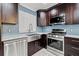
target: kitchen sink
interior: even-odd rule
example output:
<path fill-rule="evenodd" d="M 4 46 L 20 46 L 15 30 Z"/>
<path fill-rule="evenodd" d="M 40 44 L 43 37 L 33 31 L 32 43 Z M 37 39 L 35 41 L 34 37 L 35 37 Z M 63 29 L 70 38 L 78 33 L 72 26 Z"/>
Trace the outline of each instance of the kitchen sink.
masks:
<path fill-rule="evenodd" d="M 40 34 L 38 34 L 28 34 L 28 36 L 36 36 Z"/>
<path fill-rule="evenodd" d="M 40 35 L 38 34 L 29 34 L 28 37 L 28 42 L 29 42 L 40 39 Z"/>

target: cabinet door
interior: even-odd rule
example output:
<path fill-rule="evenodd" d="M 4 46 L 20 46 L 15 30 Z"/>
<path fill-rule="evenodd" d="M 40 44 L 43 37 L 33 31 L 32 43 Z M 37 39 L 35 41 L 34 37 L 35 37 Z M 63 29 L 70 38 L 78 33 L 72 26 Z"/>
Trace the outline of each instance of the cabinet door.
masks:
<path fill-rule="evenodd" d="M 4 42 L 4 55 L 7 56 L 27 56 L 27 42 L 26 38 L 22 38 L 20 39 L 16 39 L 18 40 Z"/>
<path fill-rule="evenodd" d="M 22 39 L 17 39 L 19 40 L 15 41 L 16 53 L 17 56 L 27 56 L 27 42 L 26 38 L 20 38 Z"/>
<path fill-rule="evenodd" d="M 18 4 L 14 3 L 3 3 L 2 6 L 2 23 L 11 24 L 16 24 L 16 20 L 18 19 Z"/>
<path fill-rule="evenodd" d="M 3 56 L 4 54 L 4 47 L 2 42 L 1 41 L 1 22 L 2 18 L 1 13 L 1 2 L 0 5 L 0 56 Z"/>
<path fill-rule="evenodd" d="M 2 42 L 0 42 L 0 56 L 4 56 L 4 46 Z"/>
<path fill-rule="evenodd" d="M 60 16 L 64 16 L 65 18 L 65 14 L 66 6 L 65 4 L 62 4 L 57 7 L 59 17 Z"/>
<path fill-rule="evenodd" d="M 58 16 L 58 10 L 59 9 L 55 8 L 50 11 L 51 17 L 51 18 L 55 16 Z"/>
<path fill-rule="evenodd" d="M 64 5 L 66 5 L 65 10 L 66 17 L 65 15 L 66 19 L 66 22 L 65 20 L 66 24 L 78 24 L 79 22 L 79 10 L 78 12 L 79 9 L 78 4 L 73 3 L 69 4 L 70 3 L 66 4 Z"/>
<path fill-rule="evenodd" d="M 48 24 L 47 23 L 46 12 L 44 11 L 37 11 L 37 26 L 47 26 Z"/>
<path fill-rule="evenodd" d="M 1 19 L 2 21 L 1 12 L 1 2 L 0 5 L 0 43 L 1 41 Z"/>
<path fill-rule="evenodd" d="M 74 9 L 74 15 L 73 13 L 74 19 L 74 24 L 79 24 L 79 3 L 74 3 L 74 7 L 73 5 Z"/>
<path fill-rule="evenodd" d="M 41 49 L 43 48 L 40 46 L 39 40 L 34 40 L 36 41 L 29 42 L 28 45 L 28 56 L 31 56 L 35 53 Z"/>
<path fill-rule="evenodd" d="M 71 48 L 70 43 L 70 39 L 65 37 L 64 42 L 64 55 L 66 56 L 70 56 L 71 50 L 70 46 Z"/>
<path fill-rule="evenodd" d="M 65 15 L 66 18 L 65 23 L 68 24 L 72 24 L 72 16 L 71 12 L 72 8 L 71 10 L 71 4 L 66 4 L 66 8 L 65 6 L 66 10 L 65 11 L 66 17 Z"/>
<path fill-rule="evenodd" d="M 20 55 L 18 56 L 27 56 L 27 40 L 20 40 L 20 49 L 19 47 L 20 51 Z"/>
<path fill-rule="evenodd" d="M 35 43 L 33 42 L 29 42 L 28 45 L 28 56 L 30 56 L 34 54 L 35 52 L 34 53 L 35 49 Z"/>
<path fill-rule="evenodd" d="M 17 56 L 16 43 L 14 42 L 9 42 L 7 43 L 8 42 L 4 43 L 4 56 Z"/>
<path fill-rule="evenodd" d="M 0 5 L 0 28 L 1 26 L 1 18 L 2 20 L 1 13 L 1 2 Z M 0 30 L 1 32 L 1 27 Z"/>

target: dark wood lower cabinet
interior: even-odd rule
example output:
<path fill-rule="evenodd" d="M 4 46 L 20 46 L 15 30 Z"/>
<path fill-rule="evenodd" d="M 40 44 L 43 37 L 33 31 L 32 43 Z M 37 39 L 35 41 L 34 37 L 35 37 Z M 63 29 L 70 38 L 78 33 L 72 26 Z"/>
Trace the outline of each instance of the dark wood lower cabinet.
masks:
<path fill-rule="evenodd" d="M 64 50 L 65 56 L 79 56 L 79 38 L 77 38 L 65 37 L 64 44 Z"/>
<path fill-rule="evenodd" d="M 40 38 L 40 39 L 33 41 L 28 43 L 28 56 L 31 56 L 32 55 L 43 48 L 46 48 L 47 46 L 47 35 L 46 34 L 42 34 Z"/>
<path fill-rule="evenodd" d="M 4 47 L 3 42 L 0 42 L 0 56 L 4 56 Z"/>
<path fill-rule="evenodd" d="M 28 56 L 31 56 L 38 51 L 42 49 L 42 46 L 41 48 L 39 40 L 34 40 L 36 41 L 29 42 L 28 45 Z"/>

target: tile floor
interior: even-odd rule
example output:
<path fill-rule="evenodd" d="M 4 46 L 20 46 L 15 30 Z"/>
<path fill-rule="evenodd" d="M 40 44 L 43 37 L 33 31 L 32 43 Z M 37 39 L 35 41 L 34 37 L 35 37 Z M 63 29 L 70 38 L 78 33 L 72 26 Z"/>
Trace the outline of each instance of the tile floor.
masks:
<path fill-rule="evenodd" d="M 49 52 L 45 49 L 44 48 L 34 54 L 31 56 L 55 56 L 55 55 Z"/>

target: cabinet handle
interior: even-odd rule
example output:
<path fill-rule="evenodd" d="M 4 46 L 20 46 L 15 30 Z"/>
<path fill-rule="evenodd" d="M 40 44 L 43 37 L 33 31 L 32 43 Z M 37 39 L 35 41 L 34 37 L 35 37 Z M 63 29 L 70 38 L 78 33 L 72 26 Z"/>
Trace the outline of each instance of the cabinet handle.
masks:
<path fill-rule="evenodd" d="M 75 40 L 71 40 L 74 42 L 79 42 L 79 41 Z"/>
<path fill-rule="evenodd" d="M 72 48 L 72 49 L 79 50 L 79 48 L 73 47 Z"/>

